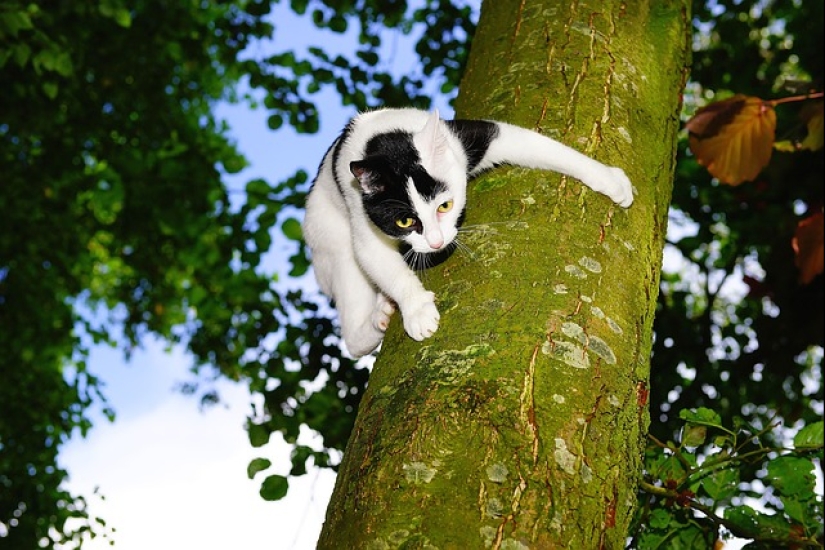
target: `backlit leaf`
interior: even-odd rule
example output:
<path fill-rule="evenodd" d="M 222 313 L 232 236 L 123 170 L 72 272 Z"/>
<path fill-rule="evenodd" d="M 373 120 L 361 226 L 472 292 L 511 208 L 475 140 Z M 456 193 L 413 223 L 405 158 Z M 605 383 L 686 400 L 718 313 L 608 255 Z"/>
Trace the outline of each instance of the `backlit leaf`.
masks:
<path fill-rule="evenodd" d="M 819 274 L 823 272 L 825 265 L 825 241 L 822 236 L 825 229 L 825 224 L 823 224 L 823 212 L 819 212 L 804 219 L 799 222 L 794 236 L 792 240 L 792 246 L 795 253 L 795 264 L 799 271 L 799 283 L 808 284 Z"/>
<path fill-rule="evenodd" d="M 702 480 L 702 486 L 711 498 L 718 501 L 728 499 L 738 493 L 739 475 L 739 471 L 732 468 L 727 468 L 716 471 Z"/>
<path fill-rule="evenodd" d="M 767 478 L 771 483 L 781 494 L 792 496 L 801 500 L 805 500 L 814 496 L 815 477 L 813 472 L 814 466 L 810 459 L 791 456 L 781 456 L 769 462 L 767 466 Z"/>
<path fill-rule="evenodd" d="M 823 448 L 823 422 L 819 421 L 808 425 L 801 429 L 794 438 L 794 447 L 798 449 Z"/>
<path fill-rule="evenodd" d="M 696 409 L 684 409 L 680 411 L 679 416 L 681 419 L 691 423 L 715 427 L 719 428 L 723 428 L 720 416 L 713 410 L 704 407 L 700 407 Z"/>
<path fill-rule="evenodd" d="M 737 185 L 754 179 L 770 161 L 773 147 L 776 122 L 776 114 L 772 106 L 759 98 L 741 95 L 736 95 L 731 98 L 710 104 L 699 110 L 687 124 L 690 147 L 700 164 L 723 183 Z"/>
<path fill-rule="evenodd" d="M 703 444 L 707 435 L 707 427 L 702 425 L 689 424 L 684 427 L 682 437 L 682 444 L 686 447 L 697 447 Z"/>
<path fill-rule="evenodd" d="M 820 101 L 808 103 L 801 110 L 800 117 L 806 122 L 807 128 L 807 135 L 801 144 L 800 148 L 815 151 L 823 148 L 823 122 L 825 119 L 825 102 Z"/>

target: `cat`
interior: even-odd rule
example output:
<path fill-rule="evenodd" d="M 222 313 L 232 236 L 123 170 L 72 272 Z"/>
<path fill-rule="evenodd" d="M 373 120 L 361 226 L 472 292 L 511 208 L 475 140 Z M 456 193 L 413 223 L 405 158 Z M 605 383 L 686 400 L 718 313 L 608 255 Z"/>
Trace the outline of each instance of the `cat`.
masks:
<path fill-rule="evenodd" d="M 482 120 L 441 120 L 438 113 L 409 108 L 369 110 L 354 117 L 326 152 L 307 198 L 303 230 L 319 289 L 333 300 L 338 312 L 343 342 L 354 359 L 373 352 L 380 344 L 396 307 L 400 309 L 405 332 L 418 342 L 436 333 L 440 317 L 432 292 L 426 290 L 412 268 L 429 266 L 428 257 L 443 259 L 455 249 L 458 230 L 465 216 L 467 179 L 502 164 L 550 170 L 571 176 L 625 208 L 633 203 L 632 185 L 622 169 L 605 165 L 539 133 L 502 122 Z"/>

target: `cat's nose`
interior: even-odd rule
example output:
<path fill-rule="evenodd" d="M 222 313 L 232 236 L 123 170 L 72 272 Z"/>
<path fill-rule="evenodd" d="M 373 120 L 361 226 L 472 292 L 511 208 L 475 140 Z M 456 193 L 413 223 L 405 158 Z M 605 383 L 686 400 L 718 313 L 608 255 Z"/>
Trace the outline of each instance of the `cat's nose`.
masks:
<path fill-rule="evenodd" d="M 443 236 L 439 233 L 435 234 L 427 234 L 426 239 L 429 246 L 433 249 L 440 249 L 444 243 Z"/>

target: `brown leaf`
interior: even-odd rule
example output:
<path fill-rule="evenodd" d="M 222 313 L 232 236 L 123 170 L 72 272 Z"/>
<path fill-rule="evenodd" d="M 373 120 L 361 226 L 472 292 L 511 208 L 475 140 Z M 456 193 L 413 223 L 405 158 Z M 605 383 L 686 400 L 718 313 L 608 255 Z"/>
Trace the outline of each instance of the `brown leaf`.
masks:
<path fill-rule="evenodd" d="M 699 162 L 715 177 L 725 184 L 738 185 L 743 182 L 753 180 L 770 161 L 774 139 L 776 123 L 776 115 L 773 106 L 759 98 L 738 94 L 728 99 L 710 104 L 698 111 L 686 124 L 689 134 L 690 147 Z"/>
<path fill-rule="evenodd" d="M 795 264 L 799 270 L 799 283 L 808 284 L 819 274 L 823 272 L 825 265 L 825 217 L 821 211 L 804 219 L 799 222 L 792 241 L 792 246 L 796 255 Z"/>

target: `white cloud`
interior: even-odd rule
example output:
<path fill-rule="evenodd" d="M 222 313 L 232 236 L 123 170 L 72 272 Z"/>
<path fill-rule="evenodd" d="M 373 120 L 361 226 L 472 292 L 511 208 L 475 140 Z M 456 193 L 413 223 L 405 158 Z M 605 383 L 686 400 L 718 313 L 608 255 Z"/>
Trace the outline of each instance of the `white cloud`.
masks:
<path fill-rule="evenodd" d="M 108 364 L 104 373 L 113 396 L 126 397 L 131 377 L 141 375 L 140 395 L 132 397 L 145 405 L 124 404 L 124 409 L 135 412 L 121 415 L 112 425 L 99 420 L 87 439 L 75 439 L 65 446 L 60 462 L 70 473 L 70 491 L 89 496 L 98 485 L 106 500 L 89 498 L 90 512 L 101 517 L 115 530 L 114 537 L 117 550 L 242 549 L 304 550 L 315 548 L 335 475 L 329 471 L 316 471 L 291 481 L 290 493 L 283 501 L 266 502 L 257 494 L 264 472 L 254 480 L 247 479 L 246 466 L 253 457 L 266 456 L 280 466 L 289 452 L 283 443 L 274 442 L 263 449 L 252 449 L 243 428 L 250 398 L 241 385 L 220 384 L 220 393 L 225 405 L 199 412 L 197 400 L 170 391 L 169 377 L 174 373 L 181 379 L 185 378 L 186 363 L 151 349 L 128 366 Z M 87 550 L 109 549 L 108 540 L 96 539 L 83 544 Z M 113 406 L 119 411 L 119 402 L 113 398 Z M 276 473 L 287 473 L 281 467 Z"/>

